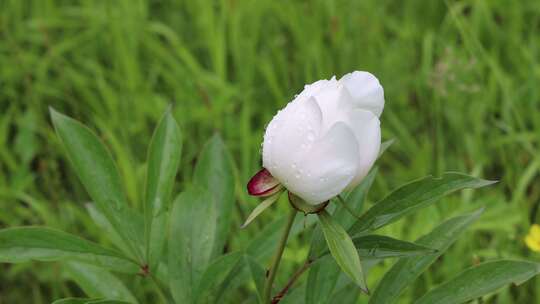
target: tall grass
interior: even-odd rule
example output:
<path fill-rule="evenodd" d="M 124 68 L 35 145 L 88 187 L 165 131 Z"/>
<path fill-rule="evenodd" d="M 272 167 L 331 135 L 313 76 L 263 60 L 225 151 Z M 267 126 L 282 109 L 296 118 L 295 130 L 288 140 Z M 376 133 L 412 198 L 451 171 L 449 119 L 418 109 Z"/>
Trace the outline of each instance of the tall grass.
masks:
<path fill-rule="evenodd" d="M 356 70 L 368 70 L 377 76 L 385 88 L 386 108 L 382 118 L 383 137 L 398 139 L 379 162 L 380 172 L 369 201 L 377 201 L 383 193 L 412 178 L 454 170 L 500 180 L 499 186 L 479 192 L 466 192 L 401 223 L 388 232 L 413 240 L 442 219 L 485 203 L 488 212 L 466 239 L 459 242 L 404 298 L 404 304 L 469 264 L 496 257 L 530 256 L 522 244 L 533 206 L 540 201 L 540 187 L 538 183 L 540 124 L 540 2 L 499 0 L 487 1 L 283 1 L 199 0 L 195 1 L 121 0 L 112 1 L 0 0 L 0 227 L 30 224 L 54 226 L 99 240 L 102 236 L 85 214 L 84 203 L 89 200 L 68 164 L 48 118 L 49 105 L 86 123 L 100 133 L 116 157 L 131 204 L 140 205 L 146 147 L 154 124 L 169 103 L 187 136 L 176 190 L 182 189 L 182 180 L 192 174 L 194 160 L 203 143 L 216 131 L 224 137 L 236 161 L 238 210 L 230 247 L 241 248 L 257 229 L 238 231 L 241 221 L 256 202 L 245 194 L 243 185 L 260 165 L 260 145 L 265 123 L 308 82 Z M 34 265 L 0 266 L 0 303 L 48 303 L 52 298 L 81 294 L 60 266 Z M 540 285 L 534 279 L 525 288 L 505 290 L 499 298 L 500 303 L 533 303 L 540 294 Z M 284 269 L 290 269 L 303 258 L 304 247 L 298 241 L 285 256 Z M 387 264 L 374 269 L 369 277 L 374 285 Z M 141 296 L 146 293 L 144 279 L 134 281 Z M 272 215 L 266 215 L 259 227 L 272 220 Z M 287 206 L 283 204 L 274 211 L 276 216 Z"/>

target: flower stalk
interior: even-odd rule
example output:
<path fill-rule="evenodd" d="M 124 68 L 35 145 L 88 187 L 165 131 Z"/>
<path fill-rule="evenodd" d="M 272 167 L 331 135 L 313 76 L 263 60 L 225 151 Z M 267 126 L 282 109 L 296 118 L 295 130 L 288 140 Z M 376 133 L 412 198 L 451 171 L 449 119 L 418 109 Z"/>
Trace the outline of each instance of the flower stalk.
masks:
<path fill-rule="evenodd" d="M 268 304 L 271 303 L 271 295 L 273 282 L 275 278 L 287 241 L 297 212 L 295 209 L 291 208 L 287 223 L 279 242 L 277 250 L 272 260 L 272 263 L 268 273 L 267 279 L 266 279 L 263 292 L 263 301 Z"/>

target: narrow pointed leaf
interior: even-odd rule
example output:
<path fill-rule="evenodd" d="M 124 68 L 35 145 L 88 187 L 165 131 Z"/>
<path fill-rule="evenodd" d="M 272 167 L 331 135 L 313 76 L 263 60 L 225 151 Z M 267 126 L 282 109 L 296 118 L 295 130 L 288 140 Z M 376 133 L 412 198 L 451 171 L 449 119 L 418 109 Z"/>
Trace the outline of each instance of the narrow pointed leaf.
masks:
<path fill-rule="evenodd" d="M 317 259 L 310 268 L 305 289 L 305 304 L 329 303 L 339 278 L 342 273 L 335 260 L 331 257 L 325 254 Z"/>
<path fill-rule="evenodd" d="M 133 303 L 123 301 L 106 299 L 100 299 L 80 298 L 67 298 L 63 299 L 60 299 L 53 302 L 52 304 L 131 304 Z"/>
<path fill-rule="evenodd" d="M 262 202 L 253 210 L 244 223 L 241 228 L 244 228 L 252 222 L 256 217 L 273 204 L 279 199 L 280 193 L 277 193 L 267 198 Z"/>
<path fill-rule="evenodd" d="M 89 296 L 95 298 L 124 301 L 132 303 L 137 303 L 136 299 L 122 281 L 112 274 L 100 267 L 77 262 L 67 262 L 65 265 L 65 269 L 69 277 Z"/>
<path fill-rule="evenodd" d="M 350 235 L 355 235 L 361 232 L 375 230 L 393 222 L 419 209 L 427 206 L 435 202 L 442 197 L 456 191 L 468 188 L 477 188 L 486 186 L 494 183 L 494 181 L 485 180 L 458 173 L 446 173 L 439 178 L 435 178 L 430 176 L 405 185 L 396 190 L 368 210 L 353 226 L 349 231 Z"/>
<path fill-rule="evenodd" d="M 53 229 L 44 227 L 17 227 L 0 230 L 0 262 L 9 263 L 16 263 L 32 261 L 56 261 L 73 260 L 82 261 L 120 272 L 131 273 L 137 273 L 139 269 L 138 265 L 114 250 L 105 248 L 98 244 L 68 233 Z"/>
<path fill-rule="evenodd" d="M 358 253 L 351 239 L 345 230 L 331 218 L 330 214 L 324 210 L 317 215 L 320 221 L 322 230 L 331 254 L 344 273 L 348 275 L 350 279 L 358 285 L 363 291 L 368 292 L 368 291 Z"/>
<path fill-rule="evenodd" d="M 195 292 L 198 283 L 211 260 L 212 252 L 217 231 L 217 216 L 216 205 L 213 200 L 213 196 L 205 189 L 197 187 L 192 187 L 182 193 L 174 201 L 170 217 L 170 228 L 168 244 L 169 253 L 168 258 L 169 280 L 170 287 L 174 300 L 178 303 L 196 303 Z"/>
<path fill-rule="evenodd" d="M 305 301 L 307 304 L 320 303 L 325 303 L 331 297 L 341 272 L 337 264 L 332 259 L 323 259 L 312 265 L 309 270 L 307 283 L 305 289 Z M 368 192 L 372 185 L 378 170 L 375 166 L 371 171 L 357 187 L 344 196 L 345 202 L 352 211 L 356 214 L 360 214 L 364 204 Z M 310 252 L 310 259 L 315 260 L 324 252 L 328 250 L 320 227 L 316 227 L 314 231 Z M 353 216 L 344 208 L 338 205 L 332 217 L 346 230 L 358 219 Z"/>
<path fill-rule="evenodd" d="M 460 234 L 468 228 L 480 215 L 483 211 L 483 208 L 471 214 L 455 217 L 446 221 L 438 226 L 428 234 L 418 239 L 415 243 L 431 248 L 438 249 L 437 253 L 425 256 L 407 257 L 399 259 L 384 276 L 375 290 L 369 302 L 371 304 L 387 304 L 396 303 L 403 290 L 409 285 L 419 276 L 434 262 L 456 241 Z"/>
<path fill-rule="evenodd" d="M 364 259 L 379 259 L 401 257 L 409 256 L 426 255 L 437 253 L 436 249 L 431 248 L 418 244 L 396 239 L 390 237 L 378 235 L 367 235 L 353 238 L 353 242 L 359 253 L 359 256 Z"/>
<path fill-rule="evenodd" d="M 136 256 L 142 259 L 143 236 L 139 233 L 130 216 L 133 212 L 128 212 L 128 207 L 117 168 L 111 156 L 105 146 L 93 132 L 82 124 L 75 120 L 59 113 L 51 109 L 51 116 L 57 134 L 64 146 L 75 170 L 86 190 L 98 208 L 105 216 L 130 247 Z"/>
<path fill-rule="evenodd" d="M 540 264 L 526 261 L 501 260 L 497 261 L 487 262 L 467 269 L 451 280 L 442 284 L 431 290 L 417 301 L 414 303 L 421 304 L 437 303 L 440 304 L 455 304 L 464 303 L 494 292 L 507 285 L 512 283 L 518 285 L 539 274 L 540 270 Z"/>
<path fill-rule="evenodd" d="M 258 303 L 264 304 L 263 295 L 265 276 L 266 270 L 259 264 L 249 255 L 245 255 L 244 258 L 245 265 L 249 272 L 252 281 L 255 285 Z"/>
<path fill-rule="evenodd" d="M 153 273 L 161 258 L 162 253 L 166 238 L 167 216 L 170 203 L 170 198 L 179 164 L 180 160 L 182 144 L 182 137 L 180 131 L 176 122 L 169 109 L 162 118 L 153 134 L 148 153 L 147 169 L 145 213 L 145 231 L 147 246 L 147 259 L 150 271 Z"/>
<path fill-rule="evenodd" d="M 85 304 L 91 301 L 95 300 L 96 299 L 82 298 L 66 298 L 64 299 L 60 299 L 53 302 L 52 304 Z"/>
<path fill-rule="evenodd" d="M 356 214 L 360 214 L 364 204 L 367 194 L 373 183 L 378 170 L 377 168 L 374 168 L 357 187 L 345 195 L 345 202 L 352 211 Z M 338 205 L 332 217 L 347 231 L 358 219 L 352 215 L 342 205 Z M 327 249 L 320 227 L 316 227 L 312 238 L 312 242 L 310 252 L 310 258 L 314 259 L 324 251 Z"/>
<path fill-rule="evenodd" d="M 361 259 L 380 259 L 400 257 L 433 254 L 437 252 L 437 250 L 425 246 L 410 242 L 404 241 L 381 235 L 368 235 L 351 238 L 356 248 Z M 321 257 L 329 253 L 329 251 L 324 251 Z"/>
<path fill-rule="evenodd" d="M 132 304 L 132 302 L 120 301 L 118 300 L 105 299 L 101 300 L 95 300 L 87 302 L 86 304 Z"/>
<path fill-rule="evenodd" d="M 388 148 L 394 144 L 396 140 L 394 139 L 389 139 L 391 140 L 387 140 L 381 143 L 379 151 L 379 153 L 378 157 L 379 157 L 385 153 Z"/>
<path fill-rule="evenodd" d="M 87 302 L 86 304 L 133 304 L 130 302 L 115 300 L 107 299 L 103 299 L 101 300 L 95 300 Z"/>
<path fill-rule="evenodd" d="M 123 252 L 127 254 L 131 257 L 133 257 L 132 252 L 131 253 L 129 247 L 116 231 L 114 228 L 104 215 L 96 208 L 95 204 L 87 203 L 85 206 L 87 211 L 91 218 L 98 227 L 104 231 L 107 238 L 110 241 L 118 248 Z"/>
<path fill-rule="evenodd" d="M 217 233 L 215 241 L 213 256 L 220 255 L 225 245 L 230 229 L 233 209 L 235 201 L 234 194 L 234 187 L 235 189 L 233 164 L 232 159 L 222 140 L 218 135 L 214 135 L 210 141 L 205 146 L 197 161 L 194 174 L 194 183 L 211 190 L 217 210 Z"/>
<path fill-rule="evenodd" d="M 195 297 L 199 303 L 211 303 L 216 301 L 211 297 L 214 296 L 215 292 L 235 267 L 240 263 L 243 256 L 243 252 L 233 252 L 219 257 L 208 266 L 197 285 Z"/>

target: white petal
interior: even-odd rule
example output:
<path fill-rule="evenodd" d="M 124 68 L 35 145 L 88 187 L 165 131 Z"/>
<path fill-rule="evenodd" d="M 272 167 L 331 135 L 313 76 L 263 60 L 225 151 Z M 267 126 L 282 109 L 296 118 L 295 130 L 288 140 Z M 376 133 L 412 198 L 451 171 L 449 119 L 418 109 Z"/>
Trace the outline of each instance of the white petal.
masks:
<path fill-rule="evenodd" d="M 327 83 L 329 84 L 323 88 L 321 88 L 315 98 L 321 109 L 323 116 L 322 132 L 326 132 L 337 122 L 346 120 L 351 110 L 353 110 L 352 103 L 352 98 L 349 91 L 341 84 L 336 81 Z"/>
<path fill-rule="evenodd" d="M 379 152 L 381 141 L 381 136 L 380 123 L 378 117 L 373 113 L 366 110 L 356 109 L 350 112 L 348 122 L 349 126 L 352 128 L 358 143 L 359 149 L 359 164 L 354 178 L 347 187 L 347 189 L 351 189 L 358 185 L 367 174 L 377 158 Z"/>
<path fill-rule="evenodd" d="M 323 88 L 329 85 L 332 80 L 336 83 L 335 79 L 330 80 L 322 79 L 324 80 L 319 80 L 311 84 L 309 84 L 304 86 L 304 90 L 298 95 L 296 99 L 303 98 L 308 98 L 314 96 Z"/>
<path fill-rule="evenodd" d="M 383 110 L 385 101 L 384 100 L 384 91 L 377 78 L 370 73 L 361 71 L 356 71 L 345 75 L 338 81 L 342 84 L 349 90 L 353 99 L 354 107 L 372 111 L 375 115 L 380 116 Z"/>
<path fill-rule="evenodd" d="M 338 122 L 332 126 L 327 133 L 314 143 L 312 147 L 297 166 L 295 171 L 294 178 L 282 182 L 288 190 L 300 197 L 310 204 L 316 204 L 324 202 L 332 198 L 341 193 L 354 177 L 358 169 L 358 145 L 353 132 L 344 122 Z"/>
<path fill-rule="evenodd" d="M 263 167 L 269 170 L 274 177 L 283 183 L 294 175 L 296 165 L 311 148 L 314 142 L 319 136 L 320 128 L 322 120 L 322 113 L 317 103 L 312 97 L 301 102 L 289 103 L 286 108 L 277 114 L 268 126 L 265 134 L 263 148 Z"/>

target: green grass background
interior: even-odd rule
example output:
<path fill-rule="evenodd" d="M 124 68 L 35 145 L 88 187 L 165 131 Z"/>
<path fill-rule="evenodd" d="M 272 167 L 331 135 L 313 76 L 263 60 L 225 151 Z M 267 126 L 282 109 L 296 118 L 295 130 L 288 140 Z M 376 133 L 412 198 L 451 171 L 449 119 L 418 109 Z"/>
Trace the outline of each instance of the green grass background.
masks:
<path fill-rule="evenodd" d="M 385 89 L 386 107 L 381 118 L 384 138 L 398 140 L 378 163 L 380 171 L 368 199 L 372 203 L 398 185 L 423 176 L 453 170 L 500 181 L 496 186 L 478 191 L 465 191 L 383 230 L 386 234 L 413 240 L 447 217 L 486 205 L 488 209 L 480 221 L 402 297 L 406 303 L 476 262 L 500 257 L 540 259 L 524 247 L 522 240 L 534 216 L 531 211 L 540 199 L 538 176 L 540 165 L 540 1 L 483 0 L 339 1 L 224 0 L 214 1 L 116 0 L 112 1 L 0 0 L 0 227 L 24 225 L 48 225 L 104 242 L 106 238 L 93 224 L 83 208 L 88 199 L 52 129 L 48 113 L 49 106 L 78 119 L 97 131 L 112 150 L 120 169 L 128 197 L 135 207 L 141 203 L 146 148 L 154 126 L 169 103 L 186 136 L 176 192 L 189 179 L 200 147 L 217 131 L 221 134 L 234 157 L 237 170 L 237 208 L 230 246 L 239 250 L 257 231 L 288 208 L 285 202 L 262 216 L 253 227 L 243 231 L 237 227 L 258 201 L 247 196 L 243 185 L 260 166 L 260 146 L 266 122 L 309 82 L 357 70 L 368 70 L 379 78 Z M 37 264 L 0 265 L 0 303 L 48 303 L 53 299 L 83 293 L 65 274 L 61 264 Z M 498 303 L 534 303 L 540 300 L 540 280 L 532 280 L 524 286 L 507 288 L 491 301 Z M 292 240 L 277 282 L 284 282 L 297 264 L 305 258 L 307 239 Z M 149 299 L 152 290 L 143 278 L 124 279 L 141 299 Z M 373 287 L 390 263 L 375 268 L 368 279 Z M 250 289 L 246 287 L 238 291 L 238 303 Z"/>

